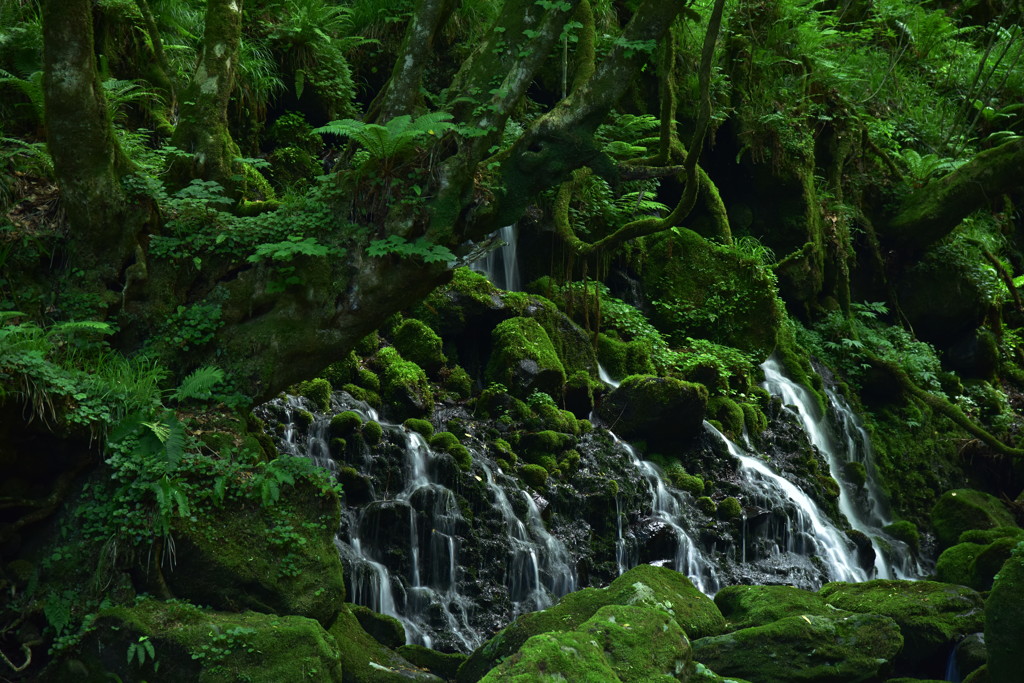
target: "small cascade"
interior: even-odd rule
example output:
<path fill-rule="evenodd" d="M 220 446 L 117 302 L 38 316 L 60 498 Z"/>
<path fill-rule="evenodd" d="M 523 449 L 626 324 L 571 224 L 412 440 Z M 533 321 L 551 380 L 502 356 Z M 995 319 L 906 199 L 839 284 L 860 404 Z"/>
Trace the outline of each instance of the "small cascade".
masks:
<path fill-rule="evenodd" d="M 755 563 L 765 558 L 777 569 L 781 566 L 788 566 L 791 573 L 787 578 L 793 584 L 816 584 L 817 569 L 798 561 L 795 557 L 818 558 L 825 564 L 827 581 L 863 581 L 868 579 L 865 571 L 858 566 L 855 546 L 827 518 L 805 492 L 788 480 L 777 474 L 761 460 L 747 453 L 706 421 L 705 428 L 725 445 L 730 455 L 740 463 L 739 473 L 744 483 L 747 503 L 771 512 L 760 522 L 756 530 L 748 530 L 751 521 L 744 519 L 741 557 L 743 563 Z M 789 556 L 789 560 L 779 561 L 782 556 Z"/>
<path fill-rule="evenodd" d="M 284 404 L 286 419 L 283 440 L 280 446 L 282 451 L 290 455 L 307 457 L 313 460 L 314 464 L 327 470 L 333 474 L 337 469 L 336 463 L 330 456 L 328 445 L 328 429 L 330 421 L 330 416 L 317 416 L 305 432 L 305 441 L 301 443 L 296 440 L 302 430 L 297 429 L 300 414 L 306 412 L 298 396 L 288 396 Z"/>
<path fill-rule="evenodd" d="M 828 415 L 819 415 L 816 402 L 808 390 L 785 376 L 781 363 L 773 357 L 765 361 L 761 366 L 765 376 L 764 387 L 772 394 L 780 397 L 785 407 L 798 417 L 810 441 L 825 457 L 829 465 L 830 473 L 839 485 L 839 508 L 852 527 L 866 535 L 875 552 L 875 575 L 868 578 L 917 578 L 924 572 L 904 543 L 885 534 L 881 528 L 890 522 L 884 497 L 880 489 L 871 456 L 870 440 L 856 416 L 842 397 L 830 388 L 825 387 L 830 409 Z M 866 480 L 863 489 L 859 490 L 845 473 L 845 469 L 851 461 L 863 465 Z M 879 540 L 880 536 L 893 551 L 887 552 Z M 834 418 L 834 427 L 829 424 L 829 416 Z"/>
<path fill-rule="evenodd" d="M 488 464 L 481 462 L 494 507 L 500 512 L 507 528 L 509 545 L 509 556 L 506 583 L 517 614 L 545 608 L 553 604 L 554 600 L 576 589 L 576 573 L 569 554 L 563 542 L 548 532 L 545 527 L 536 503 L 527 491 L 519 490 L 525 502 L 526 522 L 522 521 L 515 511 L 503 487 L 497 483 L 495 474 Z"/>
<path fill-rule="evenodd" d="M 711 596 L 721 587 L 715 566 L 710 562 L 688 532 L 680 524 L 687 516 L 684 498 L 687 494 L 665 486 L 663 472 L 654 463 L 640 459 L 635 449 L 609 432 L 619 447 L 626 452 L 635 468 L 641 473 L 649 491 L 652 517 L 669 529 L 674 536 L 676 549 L 672 568 L 688 576 L 696 588 Z M 628 564 L 627 570 L 638 562 L 627 562 L 630 552 L 624 539 L 620 538 L 616 545 L 620 568 Z"/>
<path fill-rule="evenodd" d="M 514 224 L 500 229 L 492 236 L 502 242 L 500 246 L 487 253 L 483 258 L 473 264 L 472 269 L 482 273 L 498 288 L 510 291 L 521 291 L 519 276 L 517 254 L 518 226 Z"/>

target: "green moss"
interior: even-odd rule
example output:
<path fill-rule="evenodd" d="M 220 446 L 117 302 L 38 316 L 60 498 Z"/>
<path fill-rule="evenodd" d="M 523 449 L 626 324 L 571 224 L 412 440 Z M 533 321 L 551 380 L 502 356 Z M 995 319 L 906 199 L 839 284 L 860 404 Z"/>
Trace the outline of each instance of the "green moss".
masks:
<path fill-rule="evenodd" d="M 461 444 L 452 448 L 448 451 L 454 458 L 459 467 L 462 471 L 467 472 L 471 469 L 472 463 L 472 456 L 469 450 Z"/>
<path fill-rule="evenodd" d="M 621 378 L 635 374 L 655 374 L 656 372 L 651 356 L 651 351 L 649 343 L 639 339 L 628 341 L 624 341 L 600 332 L 598 338 L 597 355 L 601 364 L 612 378 Z"/>
<path fill-rule="evenodd" d="M 724 587 L 715 595 L 714 600 L 728 623 L 730 630 L 766 625 L 785 617 L 804 615 L 836 615 L 836 609 L 826 606 L 824 599 L 817 593 L 789 586 L 761 586 L 733 585 Z"/>
<path fill-rule="evenodd" d="M 427 420 L 413 418 L 409 418 L 403 422 L 403 426 L 409 430 L 418 433 L 428 440 L 431 438 L 434 433 L 434 426 Z"/>
<path fill-rule="evenodd" d="M 395 345 L 402 357 L 418 365 L 429 373 L 436 373 L 447 360 L 442 351 L 442 340 L 431 328 L 421 321 L 414 318 L 406 318 L 393 330 L 393 340 Z"/>
<path fill-rule="evenodd" d="M 381 382 L 379 376 L 374 372 L 367 368 L 359 368 L 356 374 L 357 384 L 368 391 L 379 393 L 381 389 Z"/>
<path fill-rule="evenodd" d="M 311 401 L 316 408 L 321 412 L 328 412 L 330 408 L 330 401 L 332 389 L 330 382 L 325 379 L 318 378 L 309 381 L 301 382 L 297 387 L 297 393 Z"/>
<path fill-rule="evenodd" d="M 983 616 L 981 595 L 967 587 L 929 581 L 874 580 L 859 584 L 841 583 L 827 583 L 819 592 L 829 605 L 852 612 L 880 614 L 892 617 L 898 624 L 906 644 L 897 661 L 897 671 L 941 673 L 942 665 L 950 648 L 963 636 L 981 630 Z"/>
<path fill-rule="evenodd" d="M 337 643 L 344 674 L 344 683 L 399 683 L 413 681 L 428 681 L 436 683 L 436 679 L 418 668 L 381 644 L 364 630 L 357 619 L 346 607 L 339 613 L 338 618 L 329 630 Z"/>
<path fill-rule="evenodd" d="M 435 433 L 429 440 L 429 444 L 432 449 L 439 451 L 447 452 L 457 446 L 461 445 L 457 437 L 453 433 L 446 431 Z"/>
<path fill-rule="evenodd" d="M 341 659 L 336 641 L 314 620 L 292 615 L 280 616 L 253 612 L 225 613 L 206 610 L 184 603 L 145 599 L 132 607 L 118 607 L 102 610 L 94 623 L 94 630 L 64 662 L 51 669 L 53 680 L 134 680 L 197 681 L 208 683 L 243 681 L 262 683 L 305 680 L 312 676 L 319 680 L 338 682 L 343 681 Z M 152 656 L 140 645 L 144 641 L 152 646 Z M 141 655 L 125 656 L 140 650 Z"/>
<path fill-rule="evenodd" d="M 941 547 L 947 547 L 956 543 L 963 532 L 972 529 L 989 529 L 997 527 L 1012 527 L 1016 525 L 1012 516 L 1002 503 L 992 495 L 970 489 L 957 489 L 945 492 L 935 504 L 931 513 L 931 520 Z"/>
<path fill-rule="evenodd" d="M 776 338 L 784 316 L 772 273 L 754 259 L 742 255 L 731 248 L 715 244 L 686 229 L 676 229 L 645 239 L 645 245 L 649 252 L 642 275 L 643 288 L 653 307 L 652 322 L 679 347 L 688 338 L 705 339 L 752 354 L 763 361 L 776 346 Z M 687 258 L 675 258 L 672 254 L 685 254 Z"/>
<path fill-rule="evenodd" d="M 367 421 L 362 427 L 361 434 L 365 442 L 369 445 L 373 446 L 378 444 L 381 442 L 383 435 L 383 428 L 377 421 Z"/>
<path fill-rule="evenodd" d="M 517 317 L 500 322 L 492 331 L 493 348 L 485 373 L 488 382 L 498 382 L 509 388 L 512 394 L 520 398 L 525 398 L 535 391 L 545 392 L 552 396 L 560 396 L 566 379 L 565 369 L 554 348 L 548 334 L 535 319 Z"/>
<path fill-rule="evenodd" d="M 759 434 L 768 428 L 768 420 L 766 416 L 759 406 L 748 403 L 741 403 L 740 406 L 744 415 L 744 423 L 748 431 L 752 434 Z"/>
<path fill-rule="evenodd" d="M 894 538 L 903 542 L 915 553 L 919 552 L 920 544 L 920 537 L 916 525 L 909 521 L 901 520 L 888 525 L 884 529 L 885 532 Z"/>
<path fill-rule="evenodd" d="M 988 653 L 988 681 L 1018 681 L 1021 677 L 1020 654 L 1024 649 L 1024 547 L 1018 546 L 1000 569 L 985 605 L 984 635 Z"/>
<path fill-rule="evenodd" d="M 899 628 L 891 618 L 874 614 L 858 614 L 838 617 L 802 614 L 783 618 L 765 625 L 741 629 L 730 634 L 699 639 L 692 642 L 694 658 L 715 672 L 728 677 L 737 676 L 764 683 L 869 681 L 884 680 L 903 644 Z"/>
<path fill-rule="evenodd" d="M 844 464 L 843 472 L 847 480 L 855 487 L 859 489 L 865 485 L 867 481 L 867 474 L 865 466 L 861 462 L 855 461 L 849 461 Z"/>
<path fill-rule="evenodd" d="M 537 464 L 524 464 L 519 471 L 521 479 L 530 486 L 536 489 L 543 488 L 546 484 L 547 479 L 549 475 L 548 470 L 542 466 Z"/>
<path fill-rule="evenodd" d="M 606 605 L 630 605 L 660 610 L 668 614 L 682 630 L 692 638 L 721 633 L 726 624 L 714 603 L 693 586 L 685 576 L 669 569 L 647 565 L 640 565 L 624 573 L 604 589 L 587 588 L 567 595 L 556 605 L 543 611 L 523 614 L 475 651 L 460 669 L 458 680 L 462 683 L 471 683 L 477 681 L 500 661 L 516 652 L 532 635 L 575 630 Z"/>
<path fill-rule="evenodd" d="M 723 432 L 735 438 L 742 436 L 745 420 L 744 411 L 736 402 L 726 396 L 719 396 L 708 399 L 707 414 L 721 423 Z"/>
<path fill-rule="evenodd" d="M 333 363 L 326 368 L 322 373 L 322 377 L 330 382 L 333 387 L 340 387 L 348 383 L 356 381 L 357 373 L 359 366 L 358 358 L 353 350 L 343 360 Z"/>
<path fill-rule="evenodd" d="M 467 370 L 458 365 L 451 367 L 447 374 L 443 379 L 443 385 L 445 389 L 455 394 L 462 399 L 467 399 L 472 395 L 473 381 Z"/>
<path fill-rule="evenodd" d="M 395 649 L 405 644 L 406 636 L 404 627 L 400 621 L 393 617 L 375 612 L 366 607 L 353 604 L 346 604 L 347 608 L 360 624 L 364 631 L 384 646 L 391 649 Z"/>
<path fill-rule="evenodd" d="M 542 404 L 533 406 L 534 411 L 542 421 L 545 429 L 575 435 L 579 435 L 579 427 L 575 416 L 570 412 L 566 410 L 561 410 L 553 404 Z"/>
<path fill-rule="evenodd" d="M 467 659 L 467 655 L 459 653 L 443 653 L 418 645 L 403 645 L 397 649 L 397 653 L 413 664 L 429 671 L 433 674 L 445 680 L 454 680 L 459 666 Z"/>
<path fill-rule="evenodd" d="M 355 384 L 346 384 L 341 389 L 346 392 L 356 399 L 376 408 L 382 408 L 382 403 L 379 394 L 373 391 L 368 390 Z"/>
<path fill-rule="evenodd" d="M 697 508 L 707 515 L 715 515 L 717 511 L 717 505 L 714 500 L 707 496 L 700 496 L 695 502 Z"/>
<path fill-rule="evenodd" d="M 295 424 L 302 429 L 308 429 L 315 421 L 315 417 L 311 412 L 304 410 L 299 410 L 295 412 L 294 417 Z"/>
<path fill-rule="evenodd" d="M 329 428 L 329 432 L 332 437 L 339 438 L 346 438 L 362 425 L 362 417 L 357 413 L 353 411 L 344 411 L 332 417 Z"/>
<path fill-rule="evenodd" d="M 419 417 L 430 413 L 433 408 L 434 397 L 425 372 L 415 363 L 403 359 L 394 347 L 384 347 L 377 353 L 377 361 L 381 367 L 382 383 L 382 395 L 387 407 L 397 415 Z"/>
<path fill-rule="evenodd" d="M 381 341 L 378 332 L 375 331 L 368 334 L 358 342 L 355 347 L 355 351 L 358 355 L 366 357 L 374 355 L 380 347 Z"/>
<path fill-rule="evenodd" d="M 687 442 L 703 432 L 703 425 L 708 399 L 708 392 L 703 386 L 675 379 L 643 375 L 624 377 L 619 387 L 603 400 L 599 410 L 602 417 L 615 426 L 616 433 L 628 440 L 646 440 L 651 447 L 662 452 L 674 452 Z"/>
<path fill-rule="evenodd" d="M 686 491 L 692 495 L 698 497 L 702 495 L 704 491 L 704 482 L 701 477 L 687 473 L 685 469 L 679 464 L 674 464 L 666 470 L 667 478 L 673 487 Z"/>
<path fill-rule="evenodd" d="M 726 520 L 738 520 L 742 515 L 742 508 L 738 500 L 733 497 L 727 497 L 718 502 L 717 513 L 720 518 Z"/>
<path fill-rule="evenodd" d="M 975 559 L 986 546 L 974 543 L 959 543 L 948 548 L 941 553 L 936 563 L 935 574 L 938 581 L 973 587 L 973 564 Z"/>

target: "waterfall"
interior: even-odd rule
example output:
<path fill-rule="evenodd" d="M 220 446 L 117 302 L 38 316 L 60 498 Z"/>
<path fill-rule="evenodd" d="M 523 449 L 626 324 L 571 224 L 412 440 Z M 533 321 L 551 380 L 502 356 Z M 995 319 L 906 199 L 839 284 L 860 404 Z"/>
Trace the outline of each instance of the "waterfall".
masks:
<path fill-rule="evenodd" d="M 805 492 L 788 480 L 773 471 L 761 460 L 748 454 L 706 421 L 705 428 L 724 443 L 730 455 L 739 462 L 741 478 L 746 485 L 747 501 L 769 511 L 769 518 L 756 535 L 765 541 L 767 552 L 761 548 L 754 552 L 748 552 L 748 545 L 754 544 L 747 537 L 748 520 L 743 520 L 742 551 L 743 562 L 754 562 L 763 557 L 769 557 L 776 561 L 780 555 L 789 554 L 811 558 L 818 557 L 825 564 L 829 581 L 865 581 L 868 577 L 856 562 L 856 550 L 846 536 L 832 524 Z M 791 579 L 792 583 L 803 583 Z"/>
<path fill-rule="evenodd" d="M 885 534 L 881 528 L 890 522 L 885 499 L 877 482 L 877 478 L 871 455 L 869 438 L 856 416 L 842 397 L 829 387 L 825 390 L 831 413 L 835 418 L 836 428 L 830 428 L 827 415 L 820 415 L 816 403 L 808 390 L 785 376 L 781 363 L 772 356 L 761 365 L 765 375 L 764 389 L 781 398 L 786 410 L 794 413 L 800 421 L 812 445 L 816 447 L 827 460 L 831 476 L 839 485 L 839 509 L 852 527 L 866 535 L 875 551 L 875 578 L 916 578 L 924 573 L 905 544 Z M 859 492 L 843 471 L 848 462 L 857 462 L 864 466 L 866 478 L 863 492 Z M 879 537 L 894 551 L 887 552 Z"/>
<path fill-rule="evenodd" d="M 521 285 L 519 279 L 517 252 L 518 226 L 514 224 L 502 228 L 491 236 L 501 242 L 501 246 L 490 251 L 481 259 L 470 266 L 475 270 L 483 274 L 498 288 L 511 291 L 521 291 Z"/>

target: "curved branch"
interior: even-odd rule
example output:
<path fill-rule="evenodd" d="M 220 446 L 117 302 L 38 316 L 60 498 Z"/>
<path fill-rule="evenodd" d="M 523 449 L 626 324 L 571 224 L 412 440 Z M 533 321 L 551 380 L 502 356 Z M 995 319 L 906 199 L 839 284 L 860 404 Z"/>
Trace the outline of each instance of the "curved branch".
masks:
<path fill-rule="evenodd" d="M 869 354 L 868 358 L 871 363 L 891 375 L 903 390 L 946 417 L 1000 454 L 1013 457 L 1024 457 L 1024 449 L 1010 446 L 1004 443 L 968 418 L 958 407 L 949 401 L 924 390 L 917 386 L 905 371 L 896 364 Z"/>
<path fill-rule="evenodd" d="M 1024 167 L 1024 138 L 1019 138 L 994 148 L 984 151 L 956 170 L 941 178 L 933 181 L 911 195 L 902 205 L 898 213 L 888 221 L 880 237 L 891 246 L 907 249 L 923 249 L 951 232 L 965 217 L 1005 192 L 1021 188 L 1024 183 L 1020 170 Z"/>

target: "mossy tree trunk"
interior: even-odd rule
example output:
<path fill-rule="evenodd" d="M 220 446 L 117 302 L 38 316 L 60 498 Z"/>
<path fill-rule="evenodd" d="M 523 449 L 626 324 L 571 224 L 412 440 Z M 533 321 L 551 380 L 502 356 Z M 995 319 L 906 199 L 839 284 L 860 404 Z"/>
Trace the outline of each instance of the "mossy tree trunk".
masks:
<path fill-rule="evenodd" d="M 169 171 L 169 185 L 179 188 L 185 186 L 194 178 L 218 182 L 227 192 L 228 196 L 234 196 L 238 184 L 233 178 L 239 168 L 235 159 L 240 156 L 238 147 L 231 137 L 228 125 L 228 103 L 234 83 L 242 26 L 242 0 L 207 0 L 205 30 L 197 68 L 191 81 L 182 94 L 181 116 L 170 143 L 188 155 L 171 163 Z"/>
<path fill-rule="evenodd" d="M 74 255 L 75 265 L 99 279 L 101 292 L 116 287 L 135 252 L 139 231 L 145 211 L 129 206 L 120 180 L 132 168 L 115 138 L 93 50 L 92 7 L 90 0 L 45 0 L 42 9 L 44 44 L 44 94 L 47 140 L 70 229 L 69 252 Z"/>
<path fill-rule="evenodd" d="M 1024 187 L 1024 138 L 1019 138 L 979 154 L 966 164 L 945 176 L 929 183 L 906 199 L 894 217 L 890 219 L 880 232 L 880 238 L 889 245 L 908 250 L 921 250 L 947 235 L 967 216 L 1005 193 Z"/>

